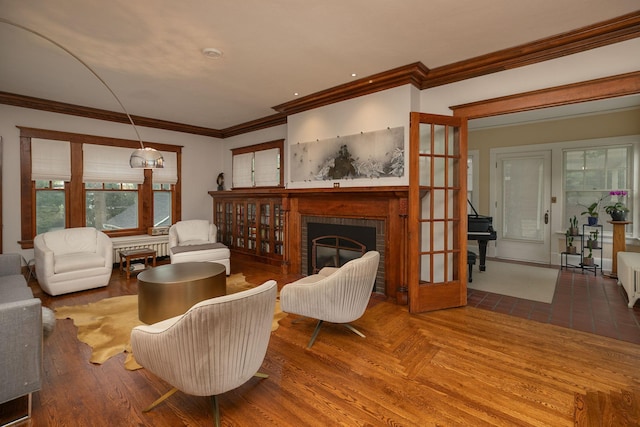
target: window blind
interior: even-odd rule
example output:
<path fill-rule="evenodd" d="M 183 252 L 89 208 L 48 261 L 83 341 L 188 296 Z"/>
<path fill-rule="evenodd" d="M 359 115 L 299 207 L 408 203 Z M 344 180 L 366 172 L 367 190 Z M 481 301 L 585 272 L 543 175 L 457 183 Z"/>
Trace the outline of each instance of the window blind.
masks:
<path fill-rule="evenodd" d="M 265 150 L 255 152 L 255 158 L 254 165 L 255 171 L 255 186 L 276 186 L 280 184 L 280 158 L 279 156 L 280 152 L 279 148 L 275 148 L 271 149 Z"/>
<path fill-rule="evenodd" d="M 129 158 L 134 149 L 128 148 L 116 147 L 93 144 L 83 144 L 83 182 L 111 182 L 140 184 L 144 182 L 144 169 L 131 168 L 129 165 Z"/>
<path fill-rule="evenodd" d="M 177 153 L 173 152 L 161 152 L 164 159 L 164 167 L 157 169 L 153 169 L 153 184 L 176 184 L 178 180 L 177 157 Z"/>
<path fill-rule="evenodd" d="M 55 180 L 70 181 L 71 177 L 71 166 L 70 145 L 70 141 L 49 140 L 45 139 L 31 138 L 32 180 L 43 180 L 50 181 Z"/>
<path fill-rule="evenodd" d="M 254 152 L 242 154 L 233 156 L 233 169 L 232 184 L 234 188 L 249 187 L 253 187 L 253 181 L 252 177 L 253 173 L 253 166 Z"/>

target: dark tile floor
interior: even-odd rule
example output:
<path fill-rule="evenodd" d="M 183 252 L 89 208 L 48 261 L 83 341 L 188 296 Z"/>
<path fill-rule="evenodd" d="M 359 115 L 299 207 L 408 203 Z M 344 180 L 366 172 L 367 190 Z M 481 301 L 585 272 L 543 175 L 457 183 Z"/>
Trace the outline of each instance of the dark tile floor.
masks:
<path fill-rule="evenodd" d="M 617 284 L 616 280 L 604 275 L 596 276 L 576 270 L 562 270 L 559 275 L 553 301 L 549 304 L 480 291 L 468 289 L 468 305 L 542 322 L 640 344 L 640 300 L 631 308 L 627 307 L 628 301 L 626 293 L 622 287 Z"/>

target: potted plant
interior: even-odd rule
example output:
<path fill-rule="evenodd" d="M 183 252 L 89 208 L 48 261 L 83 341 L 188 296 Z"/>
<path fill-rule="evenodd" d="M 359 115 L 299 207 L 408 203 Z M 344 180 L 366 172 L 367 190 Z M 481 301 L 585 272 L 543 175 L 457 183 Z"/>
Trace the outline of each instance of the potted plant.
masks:
<path fill-rule="evenodd" d="M 599 211 L 600 205 L 604 197 L 603 195 L 600 199 L 588 206 L 584 206 L 586 209 L 586 211 L 582 212 L 581 215 L 587 215 L 588 226 L 593 226 L 598 224 Z"/>
<path fill-rule="evenodd" d="M 597 228 L 595 231 L 591 231 L 590 234 L 589 241 L 591 245 L 591 248 L 595 249 L 598 248 L 599 243 L 598 238 L 599 234 L 599 230 Z"/>
<path fill-rule="evenodd" d="M 566 252 L 570 254 L 575 254 L 576 252 L 576 248 L 573 244 L 574 238 L 570 233 L 570 230 L 566 230 Z"/>
<path fill-rule="evenodd" d="M 571 218 L 570 219 L 570 224 L 569 231 L 572 236 L 577 236 L 579 235 L 579 231 L 577 218 L 575 215 Z"/>
<path fill-rule="evenodd" d="M 583 258 L 583 263 L 582 261 L 583 266 L 593 266 L 594 264 L 594 262 L 592 252 L 592 248 L 588 246 L 587 246 L 589 250 L 588 254 Z"/>
<path fill-rule="evenodd" d="M 605 206 L 605 212 L 611 216 L 612 221 L 625 221 L 627 213 L 629 210 L 624 204 L 621 200 L 621 198 L 627 195 L 627 191 L 621 190 L 616 190 L 608 192 L 610 196 L 617 196 L 617 201 L 610 205 Z"/>

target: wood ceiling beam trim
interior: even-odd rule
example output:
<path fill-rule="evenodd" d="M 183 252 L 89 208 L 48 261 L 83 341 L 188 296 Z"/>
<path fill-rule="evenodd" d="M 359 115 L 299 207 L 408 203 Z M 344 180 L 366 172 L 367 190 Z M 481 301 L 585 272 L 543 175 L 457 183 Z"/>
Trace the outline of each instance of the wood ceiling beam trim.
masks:
<path fill-rule="evenodd" d="M 510 113 L 528 111 L 546 107 L 551 107 L 636 94 L 640 93 L 640 71 L 566 85 L 522 93 L 465 104 L 458 105 L 450 107 L 455 115 L 472 119 L 487 117 Z"/>

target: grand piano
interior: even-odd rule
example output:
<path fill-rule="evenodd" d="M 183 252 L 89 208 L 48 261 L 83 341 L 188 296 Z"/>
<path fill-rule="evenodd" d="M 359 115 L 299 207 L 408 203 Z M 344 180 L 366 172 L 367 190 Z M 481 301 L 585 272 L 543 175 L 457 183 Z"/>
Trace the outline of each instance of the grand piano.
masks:
<path fill-rule="evenodd" d="M 474 240 L 478 241 L 480 260 L 480 266 L 479 264 L 480 271 L 486 271 L 486 256 L 487 244 L 489 240 L 497 240 L 497 234 L 492 225 L 492 217 L 488 216 L 479 215 L 474 207 L 468 199 L 469 205 L 475 214 L 468 214 L 468 240 Z"/>

